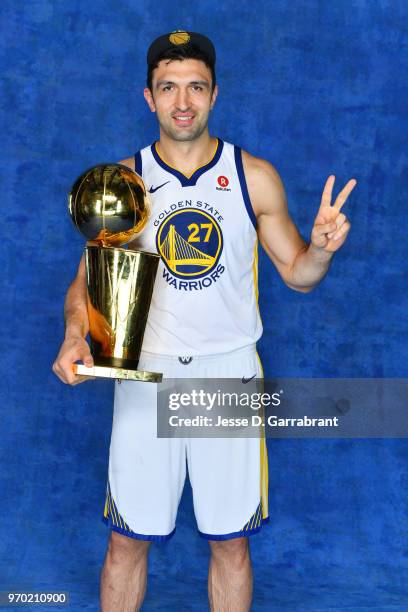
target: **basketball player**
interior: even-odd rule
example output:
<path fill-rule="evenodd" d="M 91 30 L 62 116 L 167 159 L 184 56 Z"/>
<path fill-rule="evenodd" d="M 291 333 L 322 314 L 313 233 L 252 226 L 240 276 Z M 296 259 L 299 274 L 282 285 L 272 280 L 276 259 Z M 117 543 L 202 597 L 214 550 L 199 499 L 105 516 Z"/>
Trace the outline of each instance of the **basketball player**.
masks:
<path fill-rule="evenodd" d="M 162 372 L 165 377 L 238 378 L 244 380 L 264 376 L 255 346 L 263 331 L 257 303 L 257 244 L 259 240 L 286 284 L 296 291 L 307 292 L 314 288 L 327 272 L 334 253 L 343 245 L 351 225 L 341 210 L 357 181 L 350 179 L 332 204 L 333 175 L 327 179 L 308 244 L 302 239 L 288 213 L 284 188 L 277 171 L 270 163 L 208 133 L 208 119 L 218 94 L 215 75 L 215 50 L 210 40 L 201 34 L 179 31 L 158 37 L 147 52 L 148 76 L 144 96 L 151 112 L 155 112 L 160 128 L 160 139 L 121 162 L 142 175 L 152 202 L 152 214 L 145 231 L 128 246 L 161 254 L 161 258 L 138 369 Z M 156 385 L 149 383 L 125 381 L 116 384 L 106 501 L 103 519 L 112 530 L 101 578 L 101 605 L 103 612 L 117 612 L 141 609 L 146 586 L 148 548 L 152 541 L 163 541 L 174 535 L 176 515 L 188 467 L 193 492 L 194 510 L 200 535 L 209 541 L 211 552 L 208 585 L 211 610 L 240 612 L 249 610 L 252 597 L 252 576 L 248 537 L 258 532 L 268 519 L 267 482 L 267 459 L 265 439 L 156 438 Z M 85 379 L 72 373 L 72 364 L 78 360 L 94 365 L 85 337 L 88 331 L 84 258 L 68 291 L 65 306 L 66 336 L 52 369 L 66 383 L 74 385 Z M 310 215 L 317 203 L 310 202 Z"/>

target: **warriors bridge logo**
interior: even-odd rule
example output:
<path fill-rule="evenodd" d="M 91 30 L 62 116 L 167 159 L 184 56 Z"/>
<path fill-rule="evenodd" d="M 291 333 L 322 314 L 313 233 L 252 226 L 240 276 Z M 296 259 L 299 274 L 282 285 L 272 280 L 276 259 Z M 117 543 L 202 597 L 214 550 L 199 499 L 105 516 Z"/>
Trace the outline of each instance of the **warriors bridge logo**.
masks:
<path fill-rule="evenodd" d="M 177 289 L 192 290 L 201 290 L 213 284 L 225 270 L 224 266 L 218 263 L 223 247 L 222 232 L 216 219 L 205 211 L 189 208 L 176 211 L 167 216 L 161 224 L 156 235 L 157 251 L 161 256 L 167 270 L 163 270 L 163 275 L 167 282 Z"/>

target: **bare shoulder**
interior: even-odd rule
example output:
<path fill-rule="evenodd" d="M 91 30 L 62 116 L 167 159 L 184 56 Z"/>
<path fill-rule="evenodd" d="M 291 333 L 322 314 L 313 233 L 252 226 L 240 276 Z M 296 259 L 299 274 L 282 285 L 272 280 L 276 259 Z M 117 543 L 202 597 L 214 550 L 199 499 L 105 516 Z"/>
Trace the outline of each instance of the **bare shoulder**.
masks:
<path fill-rule="evenodd" d="M 134 156 L 127 158 L 118 162 L 118 163 L 126 166 L 133 170 L 135 170 L 135 163 Z"/>
<path fill-rule="evenodd" d="M 256 216 L 264 213 L 269 214 L 280 211 L 286 207 L 286 197 L 283 184 L 278 172 L 274 166 L 267 160 L 254 156 L 243 150 L 242 155 L 243 166 L 249 194 L 252 205 Z"/>

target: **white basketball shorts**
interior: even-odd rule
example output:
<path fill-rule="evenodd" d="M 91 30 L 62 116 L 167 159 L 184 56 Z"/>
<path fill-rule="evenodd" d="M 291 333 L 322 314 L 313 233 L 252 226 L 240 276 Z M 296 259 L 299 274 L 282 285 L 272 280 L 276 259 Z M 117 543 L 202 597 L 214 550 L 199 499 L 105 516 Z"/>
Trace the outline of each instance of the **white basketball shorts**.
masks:
<path fill-rule="evenodd" d="M 200 536 L 210 540 L 221 540 L 247 536 L 257 533 L 268 519 L 268 471 L 266 442 L 264 437 L 240 438 L 157 438 L 157 385 L 153 383 L 129 381 L 116 382 L 107 489 L 103 520 L 112 530 L 136 539 L 158 541 L 169 539 L 174 534 L 177 512 L 187 472 L 192 486 L 194 511 Z M 228 353 L 193 357 L 163 356 L 142 352 L 138 368 L 144 371 L 163 372 L 163 378 L 238 378 L 263 377 L 262 366 L 254 344 Z"/>

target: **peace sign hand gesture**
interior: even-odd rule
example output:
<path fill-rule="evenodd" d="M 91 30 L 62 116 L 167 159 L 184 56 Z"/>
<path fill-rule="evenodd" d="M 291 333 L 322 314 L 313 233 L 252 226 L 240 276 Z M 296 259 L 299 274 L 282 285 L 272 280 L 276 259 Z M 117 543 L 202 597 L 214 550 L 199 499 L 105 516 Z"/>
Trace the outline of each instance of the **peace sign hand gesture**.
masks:
<path fill-rule="evenodd" d="M 335 252 L 341 247 L 345 240 L 350 229 L 351 225 L 344 214 L 340 212 L 342 207 L 357 183 L 355 179 L 350 179 L 338 195 L 333 205 L 331 205 L 332 191 L 335 180 L 335 175 L 330 175 L 327 180 L 324 189 L 319 210 L 315 220 L 311 235 L 311 243 L 317 248 L 321 249 L 326 252 Z"/>

